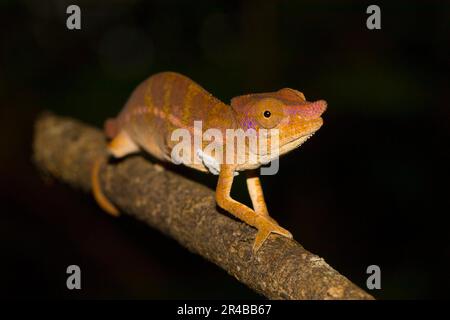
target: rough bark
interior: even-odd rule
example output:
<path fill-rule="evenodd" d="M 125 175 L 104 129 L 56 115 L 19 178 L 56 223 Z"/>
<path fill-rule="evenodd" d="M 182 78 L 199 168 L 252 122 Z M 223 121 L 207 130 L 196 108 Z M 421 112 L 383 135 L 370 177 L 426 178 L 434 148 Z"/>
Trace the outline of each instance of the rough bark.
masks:
<path fill-rule="evenodd" d="M 131 215 L 178 241 L 182 246 L 216 264 L 240 281 L 269 299 L 373 299 L 373 297 L 359 288 L 331 267 L 321 258 L 307 251 L 298 242 L 272 234 L 256 255 L 251 250 L 256 230 L 229 217 L 216 207 L 213 190 L 169 170 L 164 169 L 139 156 L 134 156 L 104 166 L 101 172 L 101 179 L 104 192 L 124 213 Z M 105 138 L 99 130 L 74 120 L 45 113 L 36 121 L 34 141 L 34 161 L 38 167 L 72 186 L 86 191 L 90 191 L 90 167 L 95 158 L 106 155 Z"/>

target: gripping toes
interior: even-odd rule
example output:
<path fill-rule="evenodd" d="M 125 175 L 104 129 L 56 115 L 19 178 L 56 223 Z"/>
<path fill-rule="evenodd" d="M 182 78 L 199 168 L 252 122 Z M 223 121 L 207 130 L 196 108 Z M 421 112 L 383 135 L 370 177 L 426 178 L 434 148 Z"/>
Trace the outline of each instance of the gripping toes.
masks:
<path fill-rule="evenodd" d="M 273 219 L 269 218 L 270 219 L 264 218 L 259 218 L 256 226 L 258 230 L 253 246 L 253 252 L 257 252 L 271 233 L 275 233 L 291 239 L 293 238 L 291 233 L 285 229 L 279 226 Z"/>

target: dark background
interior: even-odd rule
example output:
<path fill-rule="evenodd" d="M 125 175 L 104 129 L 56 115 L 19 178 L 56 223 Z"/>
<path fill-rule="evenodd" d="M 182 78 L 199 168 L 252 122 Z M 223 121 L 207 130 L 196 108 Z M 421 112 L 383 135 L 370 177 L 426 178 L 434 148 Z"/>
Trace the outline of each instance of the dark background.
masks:
<path fill-rule="evenodd" d="M 365 287 L 367 265 L 379 264 L 382 274 L 382 289 L 370 292 L 379 299 L 448 298 L 450 249 L 448 216 L 449 180 L 445 177 L 449 161 L 450 2 L 403 1 L 392 3 L 349 1 L 155 1 L 0 1 L 1 45 L 0 98 L 0 297 L 13 298 L 261 298 L 220 269 L 184 249 L 174 241 L 128 217 L 112 219 L 98 208 L 91 197 L 57 182 L 42 178 L 31 163 L 32 124 L 40 111 L 46 109 L 100 126 L 105 118 L 116 115 L 137 83 L 154 73 L 171 69 L 189 76 L 225 102 L 242 93 L 271 91 L 290 86 L 303 92 L 309 100 L 326 99 L 329 104 L 323 128 L 301 148 L 281 159 L 279 174 L 262 178 L 270 213 L 307 249 L 321 256 L 334 267 L 361 287 Z M 82 9 L 82 30 L 70 31 L 66 28 L 66 6 L 77 3 Z M 66 290 L 66 266 L 78 264 L 82 271 L 82 291 Z M 366 26 L 368 4 L 380 4 L 383 29 L 370 31 Z M 245 185 L 242 179 L 236 186 L 237 197 L 244 198 Z M 208 177 L 208 184 L 214 185 L 214 177 Z"/>

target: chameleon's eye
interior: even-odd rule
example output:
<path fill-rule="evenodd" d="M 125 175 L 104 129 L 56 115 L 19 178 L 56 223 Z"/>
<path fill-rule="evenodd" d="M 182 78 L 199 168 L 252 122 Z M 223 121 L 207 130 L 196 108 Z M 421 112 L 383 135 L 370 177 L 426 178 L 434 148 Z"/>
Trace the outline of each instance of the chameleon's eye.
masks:
<path fill-rule="evenodd" d="M 255 117 L 260 126 L 267 129 L 273 128 L 279 124 L 283 117 L 283 106 L 281 102 L 275 99 L 271 98 L 265 98 L 260 100 L 256 106 Z"/>

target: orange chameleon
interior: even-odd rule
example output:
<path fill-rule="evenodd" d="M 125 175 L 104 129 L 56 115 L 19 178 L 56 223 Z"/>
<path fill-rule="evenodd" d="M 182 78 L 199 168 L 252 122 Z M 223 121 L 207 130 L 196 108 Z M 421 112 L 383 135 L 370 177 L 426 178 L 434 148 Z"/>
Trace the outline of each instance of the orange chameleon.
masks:
<path fill-rule="evenodd" d="M 233 98 L 230 106 L 217 99 L 200 86 L 185 76 L 172 72 L 162 72 L 149 77 L 136 88 L 122 110 L 116 118 L 106 120 L 105 131 L 108 138 L 112 139 L 108 145 L 108 151 L 114 157 L 119 158 L 143 150 L 162 161 L 175 162 L 170 154 L 178 141 L 172 141 L 171 137 L 174 130 L 182 128 L 193 131 L 194 121 L 201 121 L 204 129 L 214 128 L 224 132 L 228 129 L 248 129 L 250 125 L 257 132 L 263 129 L 277 129 L 279 146 L 277 155 L 282 155 L 298 147 L 320 128 L 323 122 L 321 116 L 327 105 L 325 101 L 308 102 L 302 93 L 294 89 L 286 88 L 273 92 L 243 95 Z M 278 225 L 276 221 L 269 216 L 259 178 L 254 171 L 264 163 L 232 163 L 217 160 L 214 154 L 208 154 L 200 161 L 187 162 L 183 164 L 200 171 L 218 173 L 219 175 L 216 191 L 216 201 L 218 205 L 241 220 L 258 230 L 253 247 L 255 253 L 272 232 L 292 239 L 291 233 Z M 230 193 L 234 177 L 237 171 L 248 171 L 247 184 L 252 203 L 253 209 L 232 199 Z M 105 196 L 101 190 L 98 176 L 100 167 L 103 161 L 98 160 L 92 169 L 92 188 L 95 199 L 103 209 L 114 216 L 118 216 L 118 210 Z M 228 140 L 214 141 L 224 148 Z M 195 150 L 194 154 L 201 156 L 201 150 Z M 245 153 L 252 152 L 247 145 Z"/>

